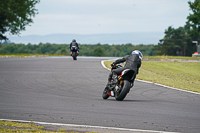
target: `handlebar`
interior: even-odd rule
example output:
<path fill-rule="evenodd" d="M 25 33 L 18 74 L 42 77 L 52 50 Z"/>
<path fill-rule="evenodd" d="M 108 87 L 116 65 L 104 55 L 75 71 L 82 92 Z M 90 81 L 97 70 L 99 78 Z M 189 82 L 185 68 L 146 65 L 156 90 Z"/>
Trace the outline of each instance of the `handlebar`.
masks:
<path fill-rule="evenodd" d="M 113 66 L 111 65 L 112 70 L 113 69 L 116 69 L 122 67 L 121 65 L 117 64 Z"/>

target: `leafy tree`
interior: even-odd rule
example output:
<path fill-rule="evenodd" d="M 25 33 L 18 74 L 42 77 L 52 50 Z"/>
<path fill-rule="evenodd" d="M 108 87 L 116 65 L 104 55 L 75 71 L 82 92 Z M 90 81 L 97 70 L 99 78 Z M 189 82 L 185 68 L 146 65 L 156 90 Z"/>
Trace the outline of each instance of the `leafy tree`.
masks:
<path fill-rule="evenodd" d="M 184 50 L 185 56 L 191 56 L 196 50 L 196 45 L 194 46 L 192 45 L 192 41 L 195 41 L 193 40 L 200 42 L 200 40 L 199 36 L 191 36 L 190 31 L 191 33 L 189 22 L 186 22 L 186 25 L 184 27 L 186 35 L 185 40 L 184 40 L 186 43 L 186 45 L 184 45 Z"/>
<path fill-rule="evenodd" d="M 0 41 L 2 40 L 6 40 L 7 39 L 6 36 L 3 36 L 3 33 L 4 35 L 7 30 L 6 29 L 6 23 L 5 25 L 6 17 L 2 15 L 1 14 L 0 12 Z M 1 9 L 0 8 L 0 10 L 1 10 Z M 0 42 L 0 43 L 1 43 L 2 42 Z"/>
<path fill-rule="evenodd" d="M 156 46 L 152 49 L 157 50 L 156 54 L 178 55 L 191 56 L 196 50 L 196 45 L 194 48 L 192 45 L 192 41 L 196 41 L 200 42 L 200 0 L 194 0 L 194 2 L 189 1 L 188 3 L 191 11 L 192 11 L 192 14 L 191 14 L 187 17 L 188 21 L 187 21 L 185 26 L 184 27 L 180 27 L 177 29 L 175 29 L 170 26 L 169 26 L 167 30 L 165 30 L 165 34 L 166 34 L 164 38 L 160 40 L 160 41 L 157 46 Z"/>
<path fill-rule="evenodd" d="M 8 38 L 4 35 L 6 32 L 10 32 L 13 36 L 15 34 L 19 35 L 20 31 L 25 30 L 25 26 L 29 24 L 29 23 L 33 23 L 32 17 L 34 17 L 37 13 L 38 15 L 37 9 L 35 9 L 35 5 L 41 1 L 39 0 L 0 0 L 0 42 L 1 40 L 5 40 Z"/>
<path fill-rule="evenodd" d="M 190 1 L 188 2 L 190 9 L 193 13 L 191 14 L 187 17 L 188 21 L 189 24 L 191 29 L 190 36 L 199 36 L 200 34 L 200 0 L 196 0 L 193 2 Z"/>
<path fill-rule="evenodd" d="M 184 28 L 182 27 L 177 28 L 179 29 L 175 29 L 170 26 L 169 26 L 167 30 L 165 30 L 165 35 L 163 39 L 161 39 L 158 45 L 158 46 L 155 47 L 155 50 L 157 47 L 157 54 L 175 55 L 183 55 L 185 54 L 184 50 L 186 43 L 187 45 L 186 40 L 187 34 Z"/>
<path fill-rule="evenodd" d="M 63 55 L 67 55 L 67 52 L 65 48 L 64 48 L 62 49 L 61 50 L 61 54 Z"/>
<path fill-rule="evenodd" d="M 94 49 L 94 56 L 104 56 L 104 52 L 102 48 L 100 47 L 102 46 L 98 46 L 98 47 Z"/>

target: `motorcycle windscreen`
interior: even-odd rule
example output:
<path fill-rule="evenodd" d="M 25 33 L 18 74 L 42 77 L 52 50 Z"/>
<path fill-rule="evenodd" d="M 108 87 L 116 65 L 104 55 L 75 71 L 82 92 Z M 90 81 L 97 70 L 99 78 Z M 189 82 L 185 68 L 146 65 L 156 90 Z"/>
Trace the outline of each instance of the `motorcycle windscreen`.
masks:
<path fill-rule="evenodd" d="M 71 51 L 77 51 L 79 49 L 75 46 L 72 46 L 71 49 Z"/>

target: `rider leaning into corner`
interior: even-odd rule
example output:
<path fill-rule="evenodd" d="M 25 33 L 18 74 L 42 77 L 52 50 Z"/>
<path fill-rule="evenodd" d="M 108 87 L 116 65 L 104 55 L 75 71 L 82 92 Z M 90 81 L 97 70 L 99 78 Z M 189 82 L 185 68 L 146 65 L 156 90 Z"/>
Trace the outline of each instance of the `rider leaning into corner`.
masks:
<path fill-rule="evenodd" d="M 107 83 L 106 87 L 109 91 L 109 85 L 111 84 L 111 80 L 113 76 L 115 80 L 114 82 L 117 82 L 117 75 L 120 75 L 123 70 L 127 69 L 131 69 L 135 72 L 134 74 L 134 78 L 132 80 L 132 86 L 134 85 L 134 81 L 141 65 L 141 61 L 143 56 L 141 52 L 139 50 L 135 50 L 130 54 L 132 55 L 127 55 L 121 59 L 116 60 L 116 61 L 111 64 L 112 67 L 116 65 L 117 64 L 122 63 L 126 61 L 126 63 L 124 67 L 116 68 L 118 69 L 113 69 L 109 75 L 108 79 L 108 83 Z"/>
<path fill-rule="evenodd" d="M 78 52 L 79 52 L 79 48 L 78 44 L 74 38 L 70 44 L 70 54 L 72 52 L 71 49 L 72 46 L 76 46 L 78 48 Z"/>

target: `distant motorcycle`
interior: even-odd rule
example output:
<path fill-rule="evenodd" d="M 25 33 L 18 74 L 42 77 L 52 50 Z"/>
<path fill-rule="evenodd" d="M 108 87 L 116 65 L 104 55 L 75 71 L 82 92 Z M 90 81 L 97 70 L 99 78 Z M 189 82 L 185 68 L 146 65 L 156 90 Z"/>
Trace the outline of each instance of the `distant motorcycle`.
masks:
<path fill-rule="evenodd" d="M 77 60 L 77 56 L 79 55 L 78 48 L 79 47 L 73 46 L 71 48 L 71 55 L 73 58 L 73 60 Z"/>
<path fill-rule="evenodd" d="M 130 69 L 126 69 L 121 72 L 121 75 L 117 75 L 117 77 L 112 77 L 111 82 L 111 83 L 108 88 L 105 88 L 103 92 L 102 97 L 104 99 L 108 99 L 111 95 L 111 97 L 115 97 L 116 100 L 120 101 L 124 100 L 124 99 L 129 92 L 131 87 L 133 86 L 134 72 L 134 71 Z M 115 65 L 114 67 L 113 65 L 111 70 L 116 69 L 123 66 L 120 65 Z"/>

